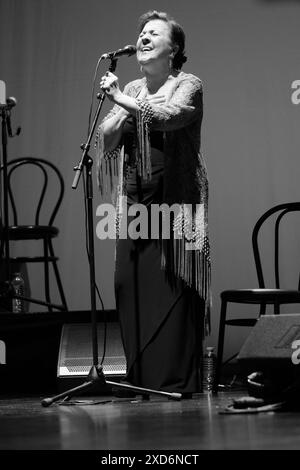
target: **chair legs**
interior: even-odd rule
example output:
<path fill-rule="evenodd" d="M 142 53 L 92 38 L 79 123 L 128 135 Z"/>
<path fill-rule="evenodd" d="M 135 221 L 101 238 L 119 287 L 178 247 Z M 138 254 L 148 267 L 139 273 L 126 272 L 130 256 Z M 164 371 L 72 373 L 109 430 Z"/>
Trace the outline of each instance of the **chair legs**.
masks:
<path fill-rule="evenodd" d="M 52 264 L 58 289 L 60 296 L 62 305 L 67 311 L 67 305 L 61 280 L 58 268 L 56 261 L 52 243 L 50 239 L 45 239 L 44 242 L 44 276 L 45 294 L 46 302 L 49 304 L 48 309 L 49 313 L 53 311 L 53 308 L 51 304 L 50 291 L 49 263 L 51 262 Z M 49 256 L 50 253 L 50 258 Z"/>
<path fill-rule="evenodd" d="M 223 300 L 222 299 L 221 308 L 220 318 L 219 329 L 218 346 L 217 357 L 216 372 L 215 383 L 216 391 L 218 388 L 218 386 L 220 382 L 221 376 L 223 357 L 224 342 L 225 330 L 225 326 L 227 305 L 227 301 Z"/>
<path fill-rule="evenodd" d="M 52 263 L 56 279 L 57 284 L 63 307 L 67 310 L 67 304 L 60 276 L 57 264 L 54 253 L 52 242 L 53 241 L 49 240 L 49 248 L 50 254 L 53 260 Z"/>
<path fill-rule="evenodd" d="M 48 240 L 46 239 L 45 238 L 43 242 L 44 246 L 44 276 L 45 294 L 46 302 L 49 304 L 48 309 L 49 312 L 52 312 L 53 310 L 51 306 L 50 293 L 49 271 L 49 263 L 48 244 Z"/>
<path fill-rule="evenodd" d="M 279 302 L 275 302 L 274 305 L 274 313 L 275 315 L 279 315 L 280 313 L 280 306 Z"/>
<path fill-rule="evenodd" d="M 219 327 L 218 346 L 217 358 L 216 371 L 216 378 L 215 382 L 216 390 L 220 383 L 223 364 L 224 341 L 225 337 L 226 318 L 227 310 L 227 305 L 228 301 L 221 298 L 221 307 Z M 274 310 L 274 314 L 280 314 L 280 305 L 278 301 L 274 301 L 273 304 Z M 261 303 L 260 308 L 259 317 L 266 313 L 266 309 L 267 303 Z M 234 358 L 238 354 L 234 354 L 228 361 L 228 362 Z M 244 326 L 253 326 L 249 324 Z"/>

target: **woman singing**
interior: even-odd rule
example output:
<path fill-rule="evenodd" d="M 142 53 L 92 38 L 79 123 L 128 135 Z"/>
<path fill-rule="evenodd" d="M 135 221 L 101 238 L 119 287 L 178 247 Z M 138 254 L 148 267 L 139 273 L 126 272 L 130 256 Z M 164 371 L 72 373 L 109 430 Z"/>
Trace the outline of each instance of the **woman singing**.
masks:
<path fill-rule="evenodd" d="M 128 83 L 122 92 L 119 87 L 118 78 L 108 71 L 101 79 L 100 87 L 115 105 L 99 126 L 96 141 L 98 161 L 98 174 L 100 187 L 109 186 L 112 192 L 117 191 L 117 231 L 119 235 L 116 246 L 115 283 L 115 292 L 127 365 L 127 380 L 134 385 L 169 392 L 178 392 L 189 398 L 192 393 L 201 391 L 201 362 L 203 337 L 209 326 L 210 288 L 210 254 L 208 234 L 208 185 L 206 167 L 200 150 L 201 142 L 201 125 L 203 113 L 203 93 L 201 80 L 192 74 L 180 71 L 185 60 L 185 35 L 180 25 L 165 13 L 152 11 L 141 16 L 137 44 L 137 58 L 143 77 Z M 126 224 L 128 230 L 131 223 L 138 220 L 144 226 L 140 230 L 141 236 L 121 236 L 122 224 Z M 157 219 L 153 218 L 153 208 L 163 207 L 160 218 L 161 224 L 157 230 Z M 132 208 L 146 209 L 147 217 L 142 219 Z M 117 172 L 119 181 L 116 189 L 113 182 Z"/>

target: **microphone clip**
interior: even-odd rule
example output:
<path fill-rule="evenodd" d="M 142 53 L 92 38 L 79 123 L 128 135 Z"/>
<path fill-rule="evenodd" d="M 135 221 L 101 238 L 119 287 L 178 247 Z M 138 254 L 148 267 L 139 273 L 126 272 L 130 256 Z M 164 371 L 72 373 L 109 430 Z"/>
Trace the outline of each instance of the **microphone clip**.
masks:
<path fill-rule="evenodd" d="M 7 132 L 9 137 L 12 138 L 19 135 L 21 132 L 21 128 L 22 127 L 18 126 L 15 133 L 12 132 L 11 117 L 11 106 L 8 105 L 6 109 L 6 120 Z"/>

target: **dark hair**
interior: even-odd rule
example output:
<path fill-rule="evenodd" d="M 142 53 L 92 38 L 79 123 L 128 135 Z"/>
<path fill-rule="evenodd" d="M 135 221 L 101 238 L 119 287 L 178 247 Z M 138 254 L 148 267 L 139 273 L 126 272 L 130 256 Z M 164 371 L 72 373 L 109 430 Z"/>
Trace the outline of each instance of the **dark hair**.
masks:
<path fill-rule="evenodd" d="M 181 69 L 183 64 L 186 62 L 187 58 L 185 55 L 185 34 L 182 28 L 174 19 L 164 12 L 160 12 L 153 10 L 154 11 L 149 11 L 141 16 L 139 20 L 139 33 L 143 30 L 144 26 L 150 21 L 155 20 L 160 20 L 164 21 L 169 25 L 171 32 L 171 39 L 173 43 L 180 47 L 175 56 L 173 60 L 173 67 L 176 69 Z"/>

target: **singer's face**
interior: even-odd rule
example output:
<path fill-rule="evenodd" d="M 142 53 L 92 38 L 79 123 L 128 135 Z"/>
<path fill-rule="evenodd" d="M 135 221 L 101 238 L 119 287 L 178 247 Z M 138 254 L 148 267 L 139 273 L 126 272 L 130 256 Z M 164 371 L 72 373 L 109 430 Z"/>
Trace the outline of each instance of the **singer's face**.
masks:
<path fill-rule="evenodd" d="M 151 20 L 145 25 L 138 38 L 137 43 L 137 59 L 140 65 L 144 65 L 152 63 L 156 61 L 165 61 L 168 66 L 169 62 L 169 58 L 172 51 L 173 50 L 171 38 L 171 32 L 168 23 L 162 20 Z"/>

